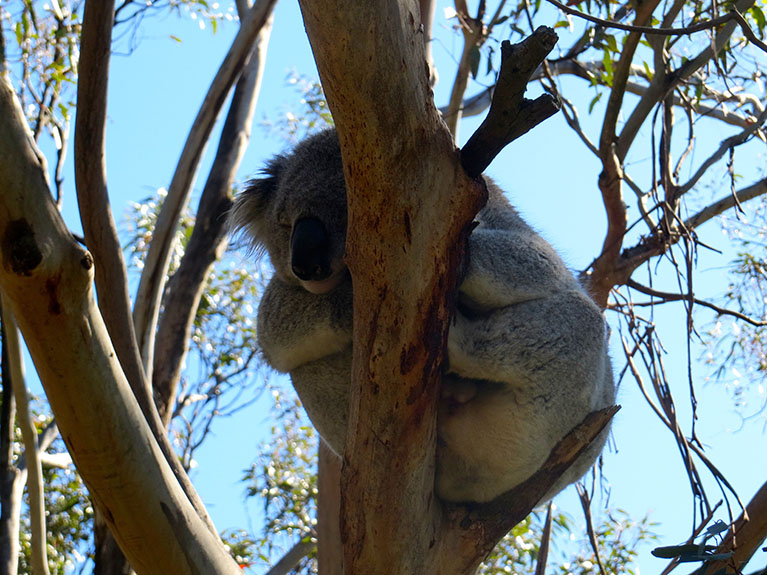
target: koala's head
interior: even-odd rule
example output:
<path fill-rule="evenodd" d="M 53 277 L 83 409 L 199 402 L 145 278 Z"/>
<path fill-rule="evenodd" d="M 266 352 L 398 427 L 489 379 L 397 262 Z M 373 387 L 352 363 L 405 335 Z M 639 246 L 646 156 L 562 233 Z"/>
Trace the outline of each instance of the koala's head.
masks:
<path fill-rule="evenodd" d="M 233 229 L 244 231 L 256 249 L 268 252 L 276 273 L 283 281 L 299 284 L 312 293 L 328 293 L 349 276 L 344 261 L 347 215 L 346 190 L 339 146 L 335 130 L 326 130 L 299 143 L 291 153 L 274 157 L 262 172 L 264 177 L 248 181 L 248 186 L 236 198 L 231 217 Z"/>

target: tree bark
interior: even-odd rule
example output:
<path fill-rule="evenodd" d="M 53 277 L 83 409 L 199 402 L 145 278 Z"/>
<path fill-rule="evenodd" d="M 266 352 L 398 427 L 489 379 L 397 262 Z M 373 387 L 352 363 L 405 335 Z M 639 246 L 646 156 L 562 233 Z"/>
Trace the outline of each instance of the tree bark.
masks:
<path fill-rule="evenodd" d="M 317 514 L 318 550 L 318 563 L 319 575 L 343 575 L 343 549 L 341 544 L 340 521 L 340 508 L 341 494 L 340 490 L 341 474 L 341 460 L 324 442 L 320 441 L 318 463 L 318 489 L 319 493 Z"/>
<path fill-rule="evenodd" d="M 48 575 L 46 528 L 43 478 L 39 453 L 37 432 L 31 416 L 24 374 L 23 361 L 18 327 L 5 295 L 2 295 L 3 344 L 7 346 L 8 365 L 10 372 L 3 375 L 10 377 L 17 409 L 17 421 L 21 431 L 27 470 L 27 480 L 28 508 L 30 523 L 31 566 L 33 575 Z"/>
<path fill-rule="evenodd" d="M 94 564 L 93 575 L 131 575 L 133 571 L 124 554 L 117 543 L 108 526 L 103 514 L 98 507 L 95 507 L 93 528 L 94 538 Z"/>
<path fill-rule="evenodd" d="M 13 464 L 13 434 L 15 423 L 15 404 L 9 376 L 10 372 L 7 350 L 7 339 L 3 333 L 1 340 L 2 344 L 2 402 L 0 416 L 0 482 L 0 575 L 17 575 L 18 569 L 20 518 L 22 500 L 23 482 L 22 474 Z M 2 330 L 5 331 L 5 325 L 2 323 Z"/>
<path fill-rule="evenodd" d="M 173 413 L 181 367 L 188 351 L 192 328 L 197 309 L 213 265 L 221 256 L 227 245 L 227 214 L 233 204 L 231 192 L 236 172 L 250 139 L 250 129 L 262 79 L 272 21 L 270 16 L 259 34 L 249 60 L 235 87 L 227 116 L 221 134 L 218 149 L 200 199 L 194 229 L 178 269 L 168 282 L 165 307 L 158 326 L 154 357 L 153 385 L 156 404 L 164 425 L 168 426 Z"/>
<path fill-rule="evenodd" d="M 458 278 L 458 269 L 474 216 L 486 198 L 483 182 L 467 176 L 451 137 L 434 107 L 424 55 L 424 37 L 415 4 L 382 0 L 349 5 L 339 0 L 302 0 L 301 10 L 339 138 L 348 193 L 347 261 L 354 287 L 354 346 L 349 421 L 341 477 L 341 529 L 345 573 L 428 574 L 470 574 L 515 522 L 520 522 L 612 416 L 613 409 L 592 414 L 554 449 L 545 465 L 532 479 L 488 504 L 468 506 L 442 504 L 433 494 L 437 397 L 444 346 Z M 521 94 L 514 102 L 508 114 L 519 114 L 525 104 Z"/>
<path fill-rule="evenodd" d="M 344 565 L 347 573 L 431 573 L 440 514 L 433 495 L 436 406 L 441 361 L 454 293 L 458 282 L 457 271 L 472 219 L 484 200 L 483 187 L 465 175 L 453 143 L 433 104 L 418 8 L 409 2 L 358 2 L 302 1 L 303 18 L 341 143 L 349 206 L 347 261 L 354 282 L 355 342 L 349 423 L 342 475 L 341 531 L 344 542 Z"/>
<path fill-rule="evenodd" d="M 50 196 L 42 160 L 28 132 L 21 107 L 6 76 L 0 80 L 0 272 L 0 288 L 5 293 L 23 333 L 63 437 L 77 468 L 134 568 L 142 574 L 193 573 L 240 573 L 238 566 L 194 510 L 167 463 L 140 410 L 118 362 L 92 294 L 93 258 L 75 242 L 64 224 Z"/>

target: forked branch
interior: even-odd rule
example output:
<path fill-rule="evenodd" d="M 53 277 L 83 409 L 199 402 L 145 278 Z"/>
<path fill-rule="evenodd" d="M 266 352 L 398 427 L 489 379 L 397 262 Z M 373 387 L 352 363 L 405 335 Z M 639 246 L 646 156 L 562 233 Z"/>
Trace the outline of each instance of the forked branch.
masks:
<path fill-rule="evenodd" d="M 476 177 L 481 174 L 504 147 L 561 109 L 557 98 L 549 94 L 545 94 L 534 100 L 524 99 L 524 93 L 532 75 L 554 47 L 558 38 L 553 29 L 546 27 L 539 27 L 533 34 L 514 46 L 505 40 L 501 47 L 502 61 L 498 80 L 487 117 L 461 150 L 462 165 L 470 177 Z"/>

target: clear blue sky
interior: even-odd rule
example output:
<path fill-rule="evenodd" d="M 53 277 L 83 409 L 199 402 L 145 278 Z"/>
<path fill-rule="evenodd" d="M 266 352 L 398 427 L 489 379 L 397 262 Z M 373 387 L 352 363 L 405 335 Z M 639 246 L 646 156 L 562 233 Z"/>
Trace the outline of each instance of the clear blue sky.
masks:
<path fill-rule="evenodd" d="M 110 193 L 115 214 L 120 218 L 129 202 L 139 200 L 168 185 L 184 141 L 207 87 L 235 32 L 237 24 L 224 24 L 215 35 L 193 21 L 171 18 L 146 20 L 141 30 L 139 46 L 131 56 L 114 56 L 111 66 L 107 156 Z M 533 226 L 557 247 L 574 270 L 585 267 L 601 247 L 605 224 L 596 182 L 600 166 L 560 117 L 554 117 L 503 152 L 488 169 Z M 687 478 L 671 435 L 653 415 L 629 377 L 621 386 L 618 400 L 623 407 L 613 425 L 614 448 L 606 450 L 604 470 L 610 485 L 610 506 L 624 509 L 637 519 L 647 514 L 660 524 L 657 529 L 662 545 L 683 542 L 692 524 L 692 499 Z M 259 503 L 243 506 L 242 472 L 255 459 L 258 442 L 268 433 L 267 413 L 255 405 L 238 417 L 216 422 L 212 437 L 198 453 L 198 466 L 192 475 L 219 529 L 258 526 Z M 289 107 L 298 111 L 298 94 L 285 83 L 291 69 L 313 78 L 316 74 L 296 2 L 284 0 L 278 4 L 265 75 L 250 146 L 240 173 L 241 181 L 254 174 L 271 155 L 282 150 L 285 144 L 258 125 L 264 118 L 274 119 Z M 695 363 L 700 403 L 697 432 L 711 457 L 746 501 L 767 478 L 763 422 L 741 427 L 730 398 L 720 385 L 702 383 L 709 372 Z M 666 360 L 682 422 L 688 423 L 685 316 L 680 306 L 667 305 L 655 315 L 669 354 Z M 732 254 L 701 253 L 696 295 L 721 294 L 726 280 L 722 271 Z M 438 105 L 445 104 L 451 80 L 451 58 L 460 51 L 460 43 L 441 33 L 444 39 L 433 47 L 442 77 L 436 91 Z M 648 547 L 640 550 L 639 566 L 643 574 L 659 573 L 666 563 L 650 556 Z M 79 229 L 71 176 L 66 189 L 65 216 L 72 229 Z M 701 228 L 705 241 L 723 250 L 728 245 L 715 222 Z M 583 526 L 573 488 L 556 499 Z M 714 127 L 698 158 L 728 134 L 726 130 Z M 612 332 L 616 374 L 624 367 L 617 331 Z M 460 130 L 464 139 L 472 133 L 477 121 L 465 121 Z M 580 110 L 583 117 L 591 97 L 584 84 Z M 751 571 L 766 565 L 764 554 L 752 563 Z M 438 10 L 436 27 L 449 28 Z M 710 196 L 719 197 L 728 191 L 724 185 Z M 582 118 L 595 136 L 595 122 Z M 715 486 L 709 490 L 714 500 L 719 496 Z M 694 348 L 694 360 L 702 353 Z M 699 321 L 711 318 L 700 313 Z M 718 517 L 727 521 L 724 511 Z"/>

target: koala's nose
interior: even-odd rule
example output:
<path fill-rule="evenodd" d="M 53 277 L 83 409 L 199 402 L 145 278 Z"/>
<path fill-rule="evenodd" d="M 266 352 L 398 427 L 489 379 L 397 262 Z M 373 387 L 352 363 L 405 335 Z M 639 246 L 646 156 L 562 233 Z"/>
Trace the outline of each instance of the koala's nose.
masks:
<path fill-rule="evenodd" d="M 318 218 L 304 218 L 296 221 L 292 230 L 291 245 L 291 264 L 293 273 L 302 281 L 315 281 L 325 279 L 331 275 L 330 238 L 325 226 Z"/>

